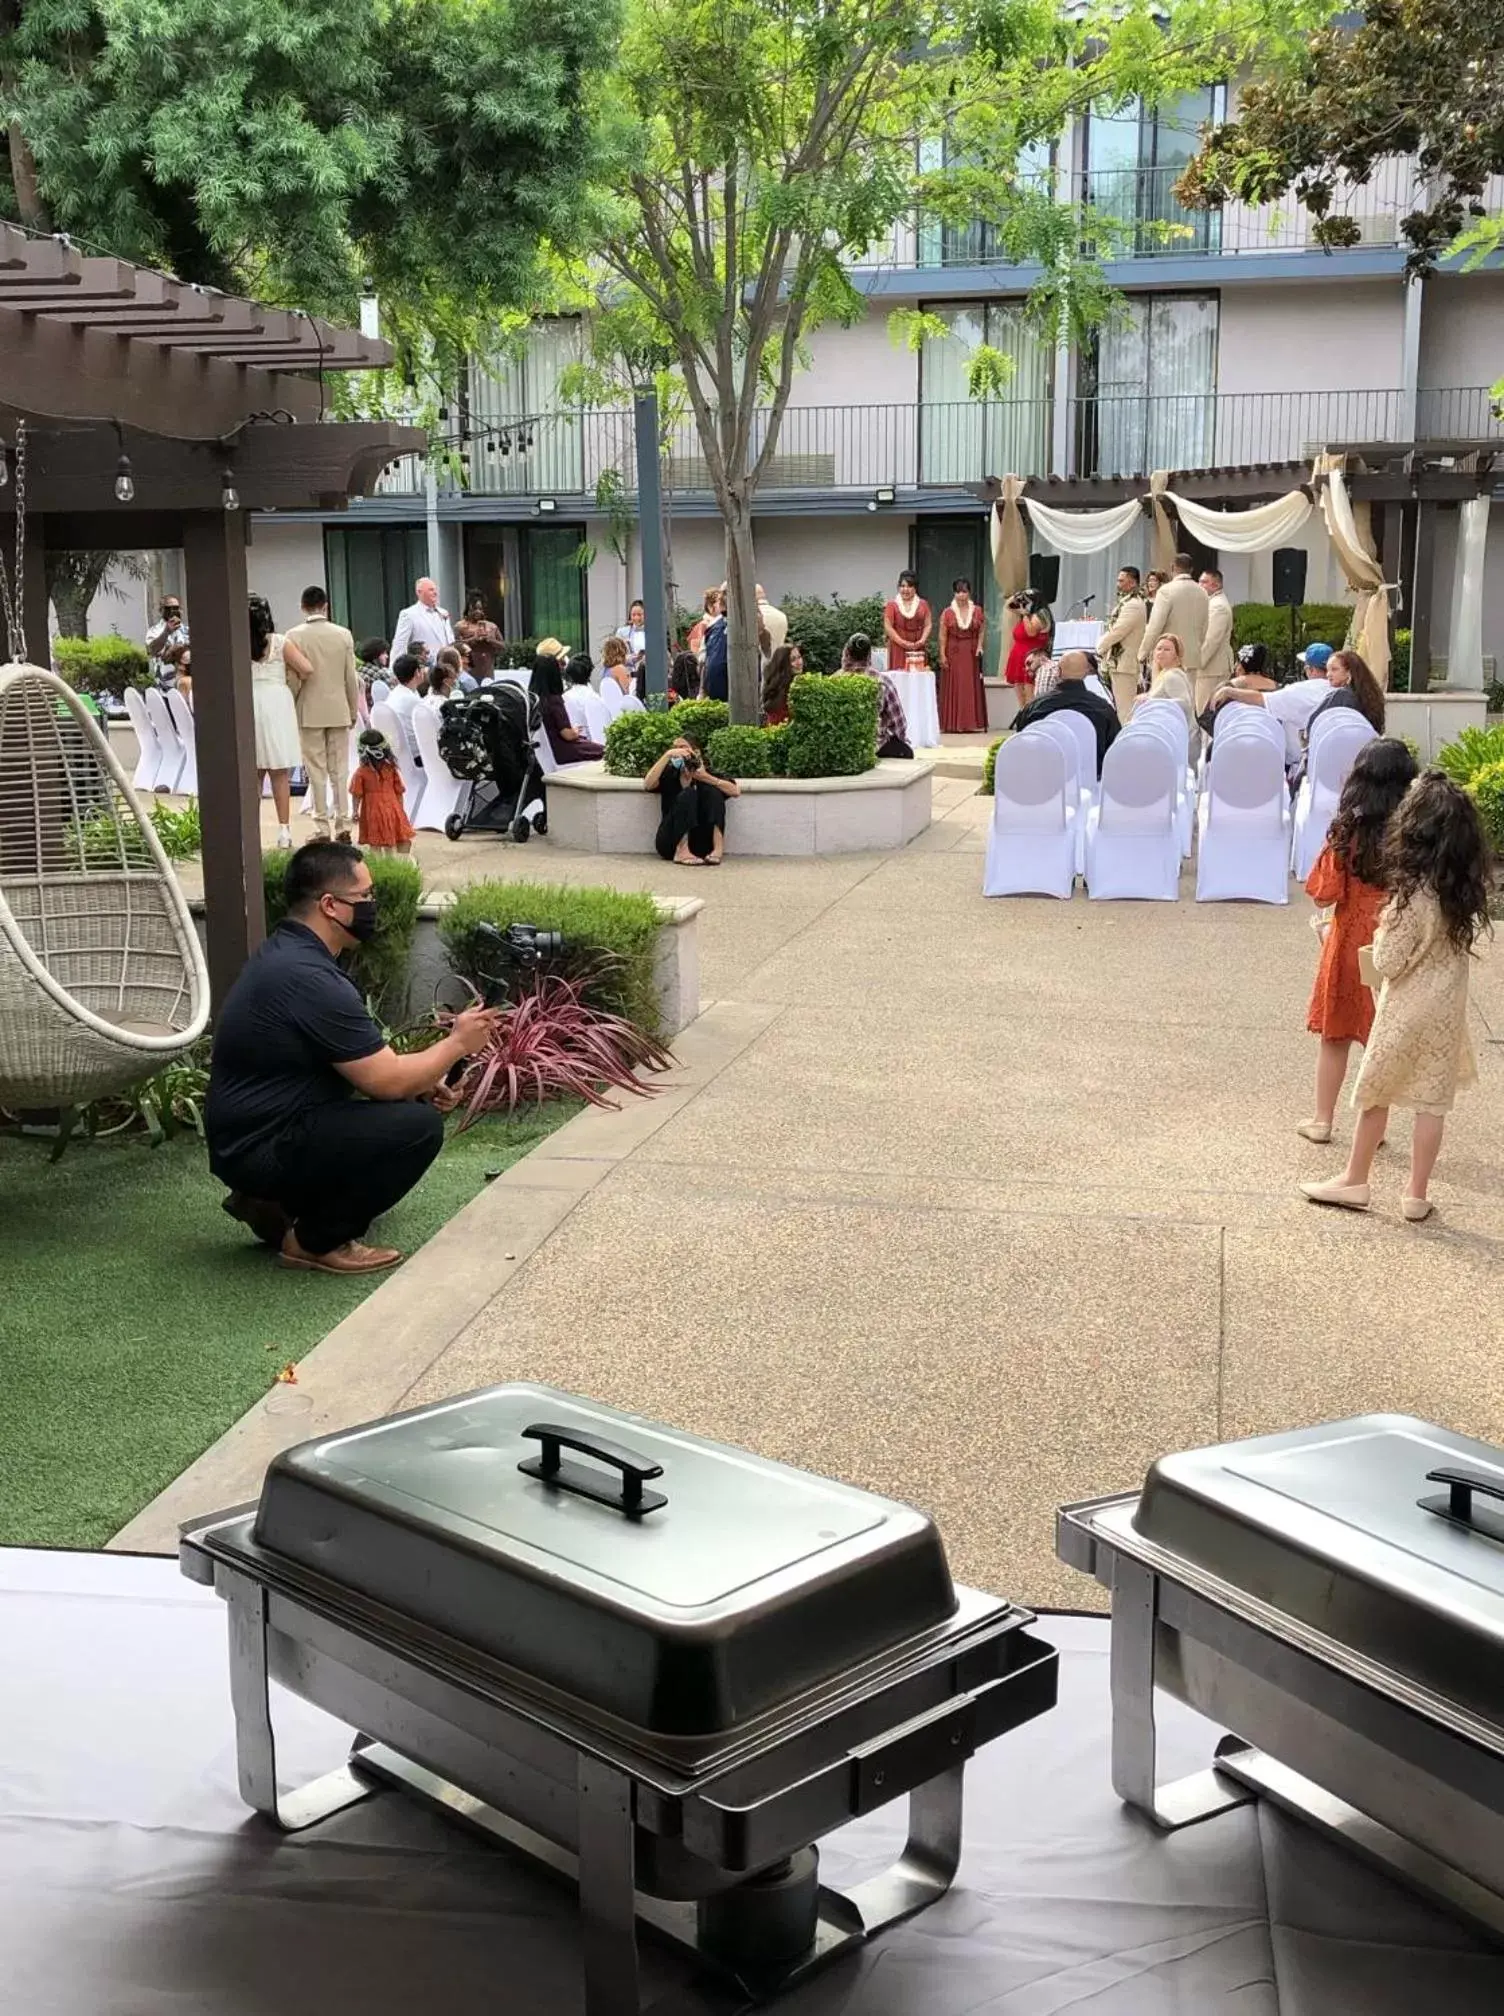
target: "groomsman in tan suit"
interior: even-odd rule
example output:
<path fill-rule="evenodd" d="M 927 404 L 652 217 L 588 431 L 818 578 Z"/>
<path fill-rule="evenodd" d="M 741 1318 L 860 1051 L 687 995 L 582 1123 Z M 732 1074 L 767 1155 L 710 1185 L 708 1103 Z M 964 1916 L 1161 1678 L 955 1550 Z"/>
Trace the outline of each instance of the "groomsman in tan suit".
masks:
<path fill-rule="evenodd" d="M 1196 682 L 1196 710 L 1199 716 L 1219 688 L 1232 680 L 1237 670 L 1232 642 L 1234 611 L 1223 589 L 1223 578 L 1220 570 L 1209 568 L 1201 573 L 1200 584 L 1208 596 L 1208 622 L 1203 648 L 1201 669 Z"/>
<path fill-rule="evenodd" d="M 1181 552 L 1175 557 L 1173 574 L 1156 593 L 1139 650 L 1140 661 L 1151 666 L 1154 647 L 1162 635 L 1174 635 L 1181 642 L 1183 667 L 1198 692 L 1209 617 L 1209 596 L 1193 576 L 1194 564 L 1192 556 Z"/>
<path fill-rule="evenodd" d="M 315 817 L 316 838 L 329 838 L 329 794 L 332 786 L 335 835 L 341 842 L 350 840 L 349 735 L 357 714 L 358 672 L 352 633 L 330 621 L 327 592 L 320 586 L 311 586 L 300 599 L 305 620 L 286 634 L 310 662 L 310 675 L 300 681 L 289 670 L 289 682 L 295 694 L 304 758 Z"/>
<path fill-rule="evenodd" d="M 1098 642 L 1099 662 L 1110 677 L 1111 689 L 1121 723 L 1126 726 L 1136 700 L 1139 682 L 1139 649 L 1148 618 L 1148 607 L 1142 593 L 1140 572 L 1136 567 L 1126 566 L 1120 569 L 1117 579 L 1118 596 L 1109 625 Z"/>

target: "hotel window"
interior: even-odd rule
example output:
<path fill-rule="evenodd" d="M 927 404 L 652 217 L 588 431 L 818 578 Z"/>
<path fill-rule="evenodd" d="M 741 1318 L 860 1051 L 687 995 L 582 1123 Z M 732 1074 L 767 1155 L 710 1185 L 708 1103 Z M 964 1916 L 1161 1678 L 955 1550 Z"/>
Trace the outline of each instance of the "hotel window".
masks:
<path fill-rule="evenodd" d="M 1122 229 L 1101 245 L 1101 256 L 1166 256 L 1219 250 L 1221 218 L 1218 212 L 1183 209 L 1174 196 L 1174 185 L 1198 149 L 1202 128 L 1225 117 L 1226 88 L 1219 85 L 1193 91 L 1157 109 L 1144 108 L 1136 99 L 1108 117 L 1091 114 L 1085 123 L 1084 199 L 1098 212 L 1117 221 Z"/>
<path fill-rule="evenodd" d="M 1217 295 L 1130 296 L 1119 319 L 1100 328 L 1082 356 L 1078 404 L 1077 468 L 1084 475 L 1143 474 L 1157 469 L 1206 467 L 1214 460 L 1218 314 Z"/>
<path fill-rule="evenodd" d="M 1051 434 L 1051 348 L 1046 338 L 1027 317 L 1021 300 L 988 303 L 931 304 L 927 311 L 948 325 L 947 336 L 925 339 L 921 356 L 921 484 L 950 485 L 975 481 L 995 472 L 1042 473 L 1048 471 Z M 999 396 L 984 400 L 971 398 L 966 371 L 972 355 L 985 343 L 1013 359 L 1013 374 Z"/>

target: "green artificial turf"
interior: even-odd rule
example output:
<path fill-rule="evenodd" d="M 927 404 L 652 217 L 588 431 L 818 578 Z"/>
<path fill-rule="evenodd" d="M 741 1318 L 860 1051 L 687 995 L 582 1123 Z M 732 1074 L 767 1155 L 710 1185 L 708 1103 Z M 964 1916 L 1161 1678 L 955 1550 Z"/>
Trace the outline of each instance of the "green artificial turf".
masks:
<path fill-rule="evenodd" d="M 0 1135 L 0 1544 L 99 1547 L 273 1385 L 278 1367 L 301 1358 L 387 1276 L 354 1281 L 284 1269 L 220 1208 L 224 1190 L 209 1176 L 203 1143 L 184 1134 L 153 1150 L 142 1139 L 77 1142 L 53 1165 L 49 1142 Z M 488 1120 L 450 1142 L 418 1188 L 380 1222 L 381 1237 L 411 1253 L 482 1189 L 487 1173 L 508 1167 L 579 1108 L 562 1102 L 510 1121 Z"/>

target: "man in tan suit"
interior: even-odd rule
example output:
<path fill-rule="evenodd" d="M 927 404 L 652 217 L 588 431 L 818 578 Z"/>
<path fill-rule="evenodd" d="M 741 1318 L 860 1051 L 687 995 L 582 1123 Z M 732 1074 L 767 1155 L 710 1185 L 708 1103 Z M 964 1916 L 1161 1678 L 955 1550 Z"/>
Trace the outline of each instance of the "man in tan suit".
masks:
<path fill-rule="evenodd" d="M 1126 726 L 1132 712 L 1138 690 L 1140 645 L 1147 622 L 1148 608 L 1142 593 L 1140 572 L 1136 567 L 1126 566 L 1120 569 L 1117 579 L 1118 598 L 1108 627 L 1099 640 L 1098 650 L 1100 666 L 1109 674 L 1113 698 L 1122 724 Z"/>
<path fill-rule="evenodd" d="M 1232 644 L 1234 612 L 1223 588 L 1223 578 L 1220 570 L 1209 568 L 1201 573 L 1200 584 L 1208 596 L 1208 623 L 1203 646 L 1201 670 L 1196 682 L 1196 710 L 1199 715 L 1219 688 L 1233 679 L 1237 668 Z"/>
<path fill-rule="evenodd" d="M 1175 557 L 1173 576 L 1157 590 L 1140 647 L 1140 658 L 1152 671 L 1154 647 L 1162 635 L 1177 636 L 1182 648 L 1182 665 L 1191 683 L 1198 691 L 1209 613 L 1209 597 L 1193 575 L 1194 563 L 1191 556 L 1182 552 Z"/>
<path fill-rule="evenodd" d="M 351 818 L 349 790 L 349 734 L 357 716 L 357 660 L 351 632 L 329 621 L 328 595 L 321 586 L 312 586 L 300 598 L 305 620 L 287 634 L 310 662 L 310 676 L 300 680 L 289 672 L 289 682 L 295 694 L 304 758 L 314 810 L 317 838 L 329 837 L 329 790 L 333 788 L 335 837 L 349 841 Z"/>

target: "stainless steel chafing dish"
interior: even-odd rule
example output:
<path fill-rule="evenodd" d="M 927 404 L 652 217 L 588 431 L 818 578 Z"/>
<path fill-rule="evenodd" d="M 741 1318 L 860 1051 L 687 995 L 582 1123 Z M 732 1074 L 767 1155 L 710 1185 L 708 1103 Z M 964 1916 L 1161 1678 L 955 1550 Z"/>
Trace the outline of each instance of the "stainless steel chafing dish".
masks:
<path fill-rule="evenodd" d="M 1373 1415 L 1168 1457 L 1153 1465 L 1142 1491 L 1065 1506 L 1057 1519 L 1057 1554 L 1111 1589 L 1112 1778 L 1116 1792 L 1167 1830 L 1192 1823 L 1261 1792 L 1450 1908 L 1504 1937 L 1504 1451 L 1404 1416 Z M 1219 1743 L 1211 1770 L 1162 1786 L 1156 1770 L 1155 1690 L 1163 1690 L 1235 1733 Z"/>
<path fill-rule="evenodd" d="M 912 1508 L 539 1387 L 515 1384 L 454 1400 L 293 1449 L 270 1466 L 258 1505 L 193 1522 L 181 1540 L 184 1572 L 214 1586 L 227 1603 L 241 1794 L 286 1829 L 310 1826 L 387 1781 L 401 1785 L 577 1881 L 589 2016 L 636 2016 L 638 1921 L 669 1934 L 761 1999 L 944 1893 L 958 1864 L 964 1765 L 975 1749 L 1054 1704 L 1057 1654 L 1027 1631 L 1028 1612 L 953 1584 L 934 1525 Z M 347 1768 L 293 1794 L 278 1789 L 269 1686 L 272 1679 L 361 1731 Z M 907 1793 L 909 1842 L 891 1870 L 842 1894 L 819 1884 L 819 1837 Z"/>

